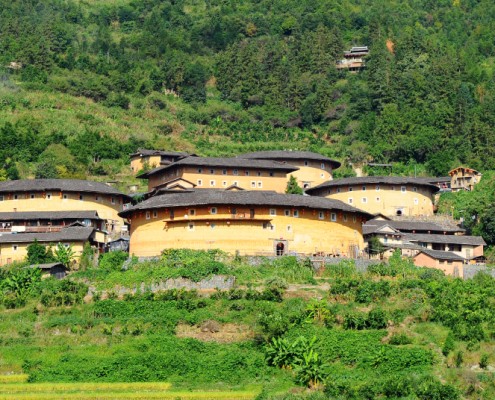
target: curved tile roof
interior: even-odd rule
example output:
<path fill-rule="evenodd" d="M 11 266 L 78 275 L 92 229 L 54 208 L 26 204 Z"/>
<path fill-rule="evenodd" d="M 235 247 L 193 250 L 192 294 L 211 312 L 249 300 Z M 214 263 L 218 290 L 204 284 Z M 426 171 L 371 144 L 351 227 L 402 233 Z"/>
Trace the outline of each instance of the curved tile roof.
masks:
<path fill-rule="evenodd" d="M 422 186 L 430 188 L 433 192 L 437 192 L 439 189 L 436 185 L 426 182 L 420 178 L 390 176 L 389 176 L 369 176 L 365 177 L 353 177 L 333 180 L 325 182 L 312 188 L 306 190 L 306 193 L 311 194 L 317 193 L 322 189 L 336 187 L 356 185 L 373 184 L 402 185 L 413 185 Z"/>
<path fill-rule="evenodd" d="M 276 160 L 311 160 L 331 162 L 333 169 L 340 167 L 341 165 L 340 161 L 333 160 L 327 157 L 317 153 L 306 151 L 277 150 L 276 150 L 271 151 L 261 151 L 242 154 L 237 156 L 239 158 L 253 159 Z"/>
<path fill-rule="evenodd" d="M 224 205 L 253 206 L 271 206 L 294 207 L 309 208 L 325 210 L 335 210 L 361 214 L 368 218 L 372 218 L 372 215 L 364 211 L 358 209 L 338 200 L 316 197 L 297 195 L 281 194 L 271 191 L 232 191 L 201 189 L 176 192 L 170 192 L 152 197 L 118 214 L 123 217 L 127 216 L 136 210 L 146 210 L 166 207 L 171 208 L 189 206 Z"/>
<path fill-rule="evenodd" d="M 65 227 L 58 232 L 40 233 L 9 233 L 0 235 L 0 243 L 30 243 L 36 240 L 39 242 L 51 242 L 55 243 L 63 241 L 87 241 L 95 229 L 91 227 Z"/>
<path fill-rule="evenodd" d="M 24 192 L 35 191 L 46 191 L 48 190 L 74 192 L 82 192 L 108 194 L 127 196 L 111 186 L 104 183 L 86 180 L 68 179 L 32 179 L 28 180 L 13 180 L 0 182 L 0 193 Z"/>
<path fill-rule="evenodd" d="M 148 177 L 164 170 L 178 166 L 212 167 L 223 168 L 221 167 L 230 168 L 254 168 L 270 170 L 280 170 L 290 172 L 298 170 L 300 168 L 279 162 L 266 160 L 260 160 L 237 158 L 223 158 L 190 156 L 177 161 L 168 165 L 159 167 L 138 176 L 138 178 L 148 178 Z"/>

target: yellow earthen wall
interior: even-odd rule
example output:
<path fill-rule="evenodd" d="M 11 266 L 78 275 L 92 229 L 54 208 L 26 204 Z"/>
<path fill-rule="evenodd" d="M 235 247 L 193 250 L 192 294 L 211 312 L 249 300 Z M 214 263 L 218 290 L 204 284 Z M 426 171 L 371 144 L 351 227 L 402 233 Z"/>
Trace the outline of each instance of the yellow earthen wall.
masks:
<path fill-rule="evenodd" d="M 292 174 L 297 180 L 300 187 L 304 189 L 314 187 L 320 184 L 333 179 L 332 172 L 332 168 L 330 162 L 307 161 L 307 166 L 303 160 L 286 160 L 287 164 L 295 166 L 300 169 L 287 175 L 288 178 Z"/>
<path fill-rule="evenodd" d="M 65 211 L 88 210 L 96 210 L 100 218 L 115 221 L 114 230 L 119 233 L 123 224 L 123 219 L 117 215 L 123 208 L 123 197 L 118 195 L 113 196 L 105 194 L 81 193 L 83 200 L 79 200 L 79 193 L 70 192 L 48 191 L 46 192 L 12 193 L 3 195 L 4 200 L 0 202 L 0 212 L 10 212 L 17 211 L 21 212 L 36 211 Z M 112 205 L 112 197 L 115 201 Z M 34 198 L 30 197 L 34 194 Z"/>
<path fill-rule="evenodd" d="M 432 192 L 425 187 L 408 185 L 361 185 L 343 186 L 339 188 L 328 188 L 325 197 L 340 200 L 352 206 L 373 214 L 380 213 L 387 216 L 396 216 L 399 209 L 402 210 L 402 215 L 407 216 L 428 216 L 433 214 Z M 407 187 L 405 193 L 400 189 L 403 186 Z M 362 189 L 366 186 L 366 190 Z M 352 191 L 348 190 L 352 187 Z M 340 192 L 336 191 L 340 188 Z"/>
<path fill-rule="evenodd" d="M 423 253 L 421 253 L 414 257 L 414 263 L 416 266 L 432 268 L 439 269 L 443 271 L 447 275 L 453 276 L 456 275 L 455 270 L 457 267 L 457 275 L 462 278 L 463 274 L 463 263 L 460 261 L 455 261 L 449 262 L 436 260 L 427 255 Z"/>
<path fill-rule="evenodd" d="M 189 181 L 196 185 L 196 189 L 224 189 L 236 183 L 240 187 L 247 190 L 271 190 L 284 194 L 287 186 L 287 174 L 282 171 L 273 171 L 273 176 L 269 176 L 269 171 L 263 170 L 241 168 L 237 169 L 237 175 L 234 174 L 234 169 L 230 168 L 224 168 L 186 167 L 178 169 L 167 169 L 161 174 L 156 174 L 150 177 L 148 181 L 148 190 L 152 190 L 155 187 L 180 177 Z M 197 172 L 201 168 L 201 173 Z M 225 169 L 226 174 L 222 174 Z M 247 171 L 250 175 L 245 175 Z"/>
<path fill-rule="evenodd" d="M 27 248 L 30 243 L 2 243 L 0 246 L 0 265 L 6 265 L 16 261 L 25 261 L 27 254 Z M 75 259 L 78 260 L 83 250 L 84 242 L 68 242 L 62 242 L 62 243 L 71 245 L 75 255 Z M 53 243 L 53 251 L 58 243 Z M 44 247 L 48 245 L 47 243 L 41 243 Z M 15 245 L 17 247 L 15 250 Z"/>
<path fill-rule="evenodd" d="M 174 219 L 170 220 L 170 211 L 163 209 L 152 211 L 135 213 L 131 220 L 130 253 L 139 256 L 155 256 L 160 254 L 162 250 L 167 248 L 220 249 L 233 254 L 238 251 L 242 255 L 252 255 L 256 254 L 273 255 L 275 244 L 279 241 L 286 241 L 286 251 L 311 254 L 318 253 L 352 256 L 350 246 L 357 246 L 359 251 L 363 250 L 362 221 L 361 217 L 349 213 L 335 212 L 337 221 L 331 221 L 331 212 L 322 211 L 324 219 L 320 220 L 320 211 L 299 210 L 290 208 L 275 208 L 276 215 L 270 215 L 270 208 L 258 207 L 254 209 L 254 215 L 252 219 L 249 207 L 242 208 L 236 207 L 237 214 L 232 215 L 232 207 L 217 207 L 217 214 L 211 214 L 212 207 L 194 208 L 194 215 L 191 215 L 191 209 L 181 208 L 174 209 Z M 294 210 L 299 211 L 299 217 L 294 217 Z M 290 216 L 285 216 L 286 209 Z"/>
<path fill-rule="evenodd" d="M 135 173 L 142 170 L 146 162 L 150 168 L 155 168 L 159 166 L 161 161 L 161 157 L 160 155 L 156 155 L 156 156 L 135 157 L 131 159 L 131 170 Z"/>

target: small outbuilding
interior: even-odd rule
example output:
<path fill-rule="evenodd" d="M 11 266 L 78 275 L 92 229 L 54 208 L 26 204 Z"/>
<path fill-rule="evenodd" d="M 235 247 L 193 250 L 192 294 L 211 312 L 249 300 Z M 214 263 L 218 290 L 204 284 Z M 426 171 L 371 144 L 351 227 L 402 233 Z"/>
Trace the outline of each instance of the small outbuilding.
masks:
<path fill-rule="evenodd" d="M 55 263 L 36 264 L 30 265 L 29 268 L 37 268 L 41 269 L 43 278 L 52 277 L 59 279 L 63 279 L 67 274 L 68 270 L 63 263 L 59 262 L 53 262 Z"/>

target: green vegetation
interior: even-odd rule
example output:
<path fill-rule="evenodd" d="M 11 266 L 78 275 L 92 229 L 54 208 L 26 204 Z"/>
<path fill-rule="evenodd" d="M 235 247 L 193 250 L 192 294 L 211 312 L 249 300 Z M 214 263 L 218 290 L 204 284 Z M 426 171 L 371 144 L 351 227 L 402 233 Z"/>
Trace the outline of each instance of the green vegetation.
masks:
<path fill-rule="evenodd" d="M 116 392 L 129 393 L 123 382 L 163 382 L 167 385 L 166 396 L 187 391 L 211 390 L 211 398 L 233 391 L 249 398 L 287 398 L 282 393 L 293 393 L 290 398 L 321 398 L 325 396 L 347 399 L 364 398 L 436 398 L 440 399 L 493 398 L 495 391 L 490 355 L 493 350 L 495 315 L 492 306 L 495 280 L 482 274 L 466 282 L 416 267 L 396 256 L 388 266 L 376 266 L 367 273 L 358 273 L 352 262 L 327 267 L 317 275 L 303 273 L 296 276 L 292 270 L 308 271 L 307 261 L 282 256 L 274 261 L 261 260 L 261 266 L 249 266 L 243 258 L 230 259 L 220 251 L 173 250 L 164 252 L 160 259 L 140 264 L 135 260 L 126 261 L 120 253 L 105 255 L 100 261 L 101 267 L 74 272 L 65 280 L 29 278 L 24 274 L 37 269 L 13 269 L 1 274 L 0 285 L 4 310 L 0 324 L 2 351 L 0 373 L 10 371 L 27 374 L 28 383 L 22 383 L 26 378 L 0 384 L 1 390 L 42 392 L 51 385 L 63 395 L 76 382 L 87 382 L 79 390 L 83 398 Z M 166 279 L 167 275 L 201 279 L 217 272 L 246 278 L 248 268 L 253 271 L 248 286 L 238 286 L 231 290 L 202 293 L 177 289 L 153 292 L 146 290 L 118 297 L 111 289 L 116 276 L 129 287 L 140 287 L 142 277 Z M 102 293 L 82 301 L 88 290 L 87 284 L 101 288 Z M 13 303 L 7 299 L 13 294 L 23 296 L 25 302 Z M 479 365 L 479 372 L 471 374 L 471 365 Z M 201 275 L 190 275 L 196 264 Z M 304 394 L 305 386 L 317 392 Z"/>
<path fill-rule="evenodd" d="M 226 5 L 223 1 L 77 1 L 12 2 L 5 0 L 1 2 L 0 81 L 0 140 L 4 145 L 0 153 L 0 180 L 21 177 L 87 177 L 129 180 L 128 155 L 139 146 L 191 151 L 204 155 L 231 155 L 246 151 L 280 148 L 313 150 L 357 165 L 368 161 L 395 162 L 394 173 L 443 174 L 460 162 L 481 170 L 495 169 L 495 156 L 492 150 L 494 56 L 492 42 L 494 4 L 488 0 L 443 2 L 379 0 L 371 3 L 361 0 L 342 2 L 333 0 L 273 2 L 245 0 Z M 367 45 L 370 49 L 366 70 L 355 75 L 335 69 L 335 63 L 351 45 Z M 342 172 L 345 177 L 353 172 L 346 167 Z"/>

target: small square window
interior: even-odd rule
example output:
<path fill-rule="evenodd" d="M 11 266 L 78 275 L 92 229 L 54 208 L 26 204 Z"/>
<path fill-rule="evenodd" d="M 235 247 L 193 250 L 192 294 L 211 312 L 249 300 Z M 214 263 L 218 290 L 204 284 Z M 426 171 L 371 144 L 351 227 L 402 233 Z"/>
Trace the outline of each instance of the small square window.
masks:
<path fill-rule="evenodd" d="M 250 174 L 248 170 L 245 171 L 245 176 L 249 176 Z"/>
<path fill-rule="evenodd" d="M 153 212 L 153 218 L 157 218 L 158 217 L 158 213 L 155 209 Z"/>
<path fill-rule="evenodd" d="M 18 245 L 13 245 L 12 248 L 12 249 L 15 253 L 18 249 Z"/>
<path fill-rule="evenodd" d="M 210 186 L 214 187 L 216 184 L 215 180 L 210 180 Z"/>
<path fill-rule="evenodd" d="M 284 215 L 286 216 L 290 216 L 290 210 L 286 210 L 288 209 L 284 210 Z"/>
<path fill-rule="evenodd" d="M 367 198 L 365 197 L 362 198 L 362 203 L 367 203 Z"/>
<path fill-rule="evenodd" d="M 269 215 L 273 216 L 277 215 L 276 213 L 276 209 L 273 209 L 273 208 L 269 210 Z"/>
<path fill-rule="evenodd" d="M 215 174 L 215 170 L 214 169 L 210 169 L 210 174 Z"/>
<path fill-rule="evenodd" d="M 366 191 L 366 186 L 362 186 L 362 191 Z"/>
<path fill-rule="evenodd" d="M 413 192 L 417 192 L 417 187 L 413 187 Z"/>
<path fill-rule="evenodd" d="M 84 197 L 81 193 L 79 196 L 79 200 L 82 201 L 84 200 Z"/>
<path fill-rule="evenodd" d="M 211 229 L 214 229 L 216 226 L 215 222 L 214 224 L 213 222 L 210 226 Z"/>
<path fill-rule="evenodd" d="M 256 182 L 255 181 L 251 181 L 251 186 L 252 188 L 256 188 Z"/>
<path fill-rule="evenodd" d="M 274 172 L 270 171 L 269 174 L 270 177 L 274 177 Z"/>
<path fill-rule="evenodd" d="M 291 229 L 291 225 L 287 225 L 287 231 L 289 231 L 290 232 L 292 228 Z"/>
<path fill-rule="evenodd" d="M 348 198 L 348 203 L 351 204 L 353 203 L 353 198 Z"/>
<path fill-rule="evenodd" d="M 344 214 L 343 217 L 343 221 L 347 222 L 348 216 L 347 218 L 347 214 Z"/>
<path fill-rule="evenodd" d="M 331 213 L 331 219 L 330 217 L 331 221 L 335 222 L 336 220 L 337 222 L 337 214 L 335 213 Z"/>
<path fill-rule="evenodd" d="M 308 166 L 308 161 L 304 161 L 304 165 L 307 166 Z"/>
<path fill-rule="evenodd" d="M 262 181 L 258 181 L 258 188 L 262 188 Z"/>
<path fill-rule="evenodd" d="M 95 195 L 95 201 L 99 201 L 99 196 L 97 195 Z M 66 196 L 65 193 L 64 196 Z M 65 200 L 65 197 L 64 198 Z"/>
<path fill-rule="evenodd" d="M 51 200 L 52 196 L 52 193 L 46 193 L 46 198 L 47 200 Z"/>
<path fill-rule="evenodd" d="M 200 186 L 202 186 L 202 180 L 200 179 L 197 180 L 197 185 Z"/>
<path fill-rule="evenodd" d="M 14 200 L 18 200 L 19 196 L 18 194 L 14 194 Z"/>
<path fill-rule="evenodd" d="M 238 175 L 238 169 L 234 169 L 233 171 L 233 175 Z"/>
<path fill-rule="evenodd" d="M 323 220 L 324 218 L 324 212 L 320 211 L 318 215 L 320 220 Z"/>
<path fill-rule="evenodd" d="M 115 204 L 116 203 L 115 199 L 116 198 L 112 196 L 111 199 L 111 204 Z"/>
<path fill-rule="evenodd" d="M 261 176 L 262 175 L 260 171 L 258 171 L 257 174 L 257 176 Z"/>
<path fill-rule="evenodd" d="M 376 202 L 380 202 L 381 201 L 380 197 L 376 197 Z"/>
<path fill-rule="evenodd" d="M 349 192 L 352 192 L 353 190 L 352 186 L 351 188 L 350 186 L 348 189 Z"/>
<path fill-rule="evenodd" d="M 340 193 L 341 191 L 340 187 L 339 189 L 338 187 L 336 190 L 337 193 Z"/>
<path fill-rule="evenodd" d="M 322 172 L 320 175 L 320 178 L 324 178 L 324 174 Z"/>
<path fill-rule="evenodd" d="M 227 170 L 225 169 L 223 169 L 222 172 L 223 175 L 227 175 Z"/>
<path fill-rule="evenodd" d="M 235 186 L 239 186 L 239 182 L 238 181 L 234 181 L 233 184 Z"/>
<path fill-rule="evenodd" d="M 202 172 L 202 168 L 198 168 L 198 170 L 197 170 L 200 175 Z"/>
<path fill-rule="evenodd" d="M 190 209 L 189 211 L 189 215 L 194 216 L 195 214 L 195 209 Z"/>
<path fill-rule="evenodd" d="M 299 211 L 298 210 L 294 210 L 293 212 L 293 216 L 297 218 L 299 217 Z"/>
<path fill-rule="evenodd" d="M 149 220 L 151 216 L 151 214 L 148 210 L 146 213 L 146 220 Z"/>
<path fill-rule="evenodd" d="M 406 192 L 406 187 L 405 186 L 401 186 L 401 192 L 404 193 Z"/>
<path fill-rule="evenodd" d="M 210 213 L 213 214 L 217 214 L 217 209 L 216 207 L 212 207 L 210 210 Z"/>
<path fill-rule="evenodd" d="M 380 191 L 380 185 L 376 185 L 375 188 L 376 191 Z"/>
<path fill-rule="evenodd" d="M 321 163 L 320 167 L 322 168 L 320 169 L 325 169 L 325 164 L 323 163 Z"/>
<path fill-rule="evenodd" d="M 35 194 L 31 193 L 33 194 L 30 194 L 30 199 L 35 199 Z M 67 196 L 65 193 L 64 196 Z M 65 200 L 67 197 L 64 197 Z"/>
<path fill-rule="evenodd" d="M 194 229 L 194 223 L 192 222 L 191 221 L 188 225 L 188 229 L 189 231 L 193 231 Z"/>

